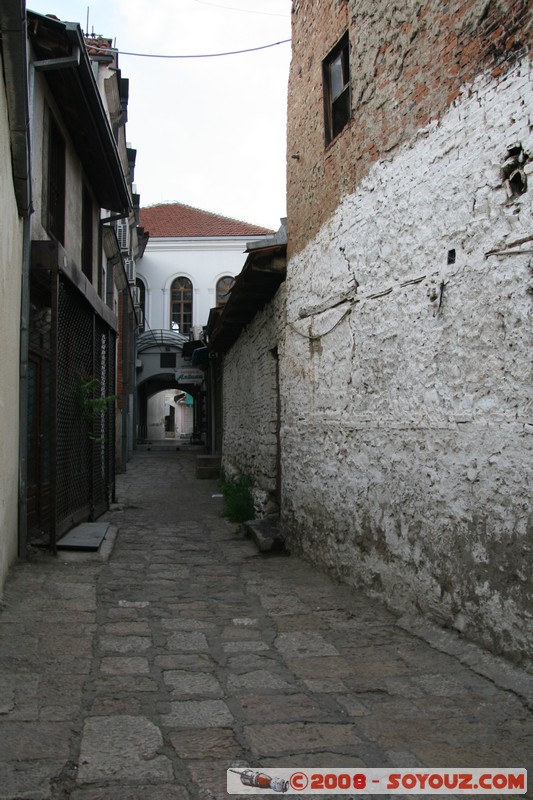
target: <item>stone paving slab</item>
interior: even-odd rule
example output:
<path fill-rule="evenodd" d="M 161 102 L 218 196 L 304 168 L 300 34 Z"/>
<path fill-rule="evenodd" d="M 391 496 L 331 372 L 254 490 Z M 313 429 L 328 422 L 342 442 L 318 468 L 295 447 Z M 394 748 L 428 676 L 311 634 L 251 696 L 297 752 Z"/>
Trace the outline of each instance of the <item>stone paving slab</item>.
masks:
<path fill-rule="evenodd" d="M 173 780 L 173 771 L 171 761 L 163 755 L 158 755 L 163 743 L 161 732 L 157 726 L 146 717 L 116 714 L 111 716 L 89 717 L 83 728 L 77 780 L 81 784 L 89 784 L 109 780 L 125 785 L 133 783 L 167 783 Z"/>
<path fill-rule="evenodd" d="M 76 789 L 70 795 L 70 800 L 189 800 L 189 795 L 186 789 L 182 786 L 171 784 L 155 784 L 132 787 L 121 785 L 119 795 L 116 786 L 108 789 L 104 788 L 88 789 Z"/>
<path fill-rule="evenodd" d="M 395 616 L 383 606 L 291 555 L 264 556 L 235 526 L 220 517 L 216 482 L 195 479 L 194 457 L 183 451 L 139 452 L 116 481 L 120 503 L 105 518 L 118 533 L 108 560 L 54 558 L 40 551 L 11 570 L 0 615 L 0 800 L 223 800 L 226 796 L 226 769 L 231 766 L 273 770 L 277 767 L 533 767 L 533 676 L 479 649 L 454 632 L 441 630 L 422 619 Z"/>

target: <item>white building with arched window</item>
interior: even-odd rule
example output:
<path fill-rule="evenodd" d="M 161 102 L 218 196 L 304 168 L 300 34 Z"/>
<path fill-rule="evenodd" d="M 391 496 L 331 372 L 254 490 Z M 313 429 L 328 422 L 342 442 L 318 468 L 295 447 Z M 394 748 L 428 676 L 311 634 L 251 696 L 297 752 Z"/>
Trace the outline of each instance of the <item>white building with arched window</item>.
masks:
<path fill-rule="evenodd" d="M 169 203 L 143 208 L 140 212 L 140 224 L 150 236 L 142 260 L 137 263 L 137 282 L 144 321 L 144 331 L 173 331 L 190 339 L 198 339 L 208 320 L 210 309 L 224 303 L 234 279 L 240 272 L 246 259 L 246 246 L 249 241 L 272 235 L 272 230 L 177 203 Z M 192 410 L 187 414 L 176 407 L 176 388 L 168 388 L 168 372 L 161 380 L 161 389 L 155 376 L 150 375 L 150 383 L 143 387 L 144 379 L 142 370 L 137 374 L 140 402 L 146 406 L 141 412 L 141 438 L 154 439 L 174 438 L 191 433 L 195 425 Z"/>

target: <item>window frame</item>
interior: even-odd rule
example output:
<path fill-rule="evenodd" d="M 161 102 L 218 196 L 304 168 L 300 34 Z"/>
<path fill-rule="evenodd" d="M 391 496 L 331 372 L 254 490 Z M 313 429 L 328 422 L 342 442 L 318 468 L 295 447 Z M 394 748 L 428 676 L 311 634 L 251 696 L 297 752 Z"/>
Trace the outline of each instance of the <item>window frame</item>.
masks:
<path fill-rule="evenodd" d="M 136 276 L 135 284 L 139 291 L 139 305 L 141 312 L 141 323 L 139 326 L 139 330 L 141 333 L 145 331 L 146 309 L 146 286 L 143 279 L 138 276 Z"/>
<path fill-rule="evenodd" d="M 350 55 L 350 46 L 348 30 L 347 30 L 322 62 L 324 108 L 325 130 L 325 142 L 326 146 L 330 145 L 342 132 L 347 126 L 352 117 L 351 98 Z M 340 65 L 342 88 L 333 95 L 333 90 L 334 77 L 331 69 L 338 61 Z"/>
<path fill-rule="evenodd" d="M 173 279 L 170 289 L 170 329 L 175 330 L 172 323 L 176 322 L 178 326 L 177 330 L 182 334 L 187 335 L 192 331 L 193 325 L 193 300 L 194 288 L 191 280 L 184 274 Z M 185 282 L 189 285 L 182 286 L 180 290 L 181 298 L 174 299 L 175 286 L 180 282 Z M 190 291 L 190 300 L 186 300 L 184 296 L 186 291 Z M 175 315 L 180 319 L 174 319 Z"/>
<path fill-rule="evenodd" d="M 230 275 L 224 275 L 217 280 L 215 288 L 215 295 L 216 307 L 219 308 L 223 307 L 226 303 L 228 299 L 230 293 L 235 283 L 235 277 Z M 222 291 L 224 287 L 222 286 L 223 282 L 230 282 L 228 287 L 223 294 Z"/>

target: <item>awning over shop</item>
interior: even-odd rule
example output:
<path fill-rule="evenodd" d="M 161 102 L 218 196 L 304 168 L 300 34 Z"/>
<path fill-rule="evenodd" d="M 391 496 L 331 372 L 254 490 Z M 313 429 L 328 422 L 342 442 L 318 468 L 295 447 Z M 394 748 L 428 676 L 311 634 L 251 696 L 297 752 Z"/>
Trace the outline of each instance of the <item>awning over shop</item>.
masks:
<path fill-rule="evenodd" d="M 188 341 L 183 345 L 182 353 L 184 358 L 191 358 L 197 349 L 205 347 L 205 342 L 198 340 Z"/>
<path fill-rule="evenodd" d="M 192 364 L 195 366 L 200 366 L 208 364 L 208 350 L 207 346 L 203 346 L 198 348 L 193 352 L 192 359 Z"/>

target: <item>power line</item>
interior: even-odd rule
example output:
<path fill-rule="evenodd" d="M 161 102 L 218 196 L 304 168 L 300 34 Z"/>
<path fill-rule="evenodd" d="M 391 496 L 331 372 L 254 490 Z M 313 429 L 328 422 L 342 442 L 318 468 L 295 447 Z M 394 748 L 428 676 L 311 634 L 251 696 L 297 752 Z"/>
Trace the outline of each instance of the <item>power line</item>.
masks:
<path fill-rule="evenodd" d="M 221 5 L 216 3 L 208 2 L 208 0 L 195 0 L 197 3 L 214 7 L 222 9 L 246 13 L 272 16 L 279 17 L 287 18 L 291 15 L 277 13 L 254 10 L 234 7 L 230 7 L 225 5 Z"/>
<path fill-rule="evenodd" d="M 221 57 L 241 54 L 258 51 L 270 48 L 290 42 L 291 38 L 261 46 L 239 50 L 224 52 L 204 54 L 193 54 L 185 55 L 181 54 L 177 55 L 171 54 L 158 54 L 140 53 L 118 50 L 119 54 L 125 56 L 131 56 L 149 58 L 174 59 L 195 59 Z M 110 48 L 101 47 L 97 47 L 90 45 L 92 49 L 106 52 Z"/>

